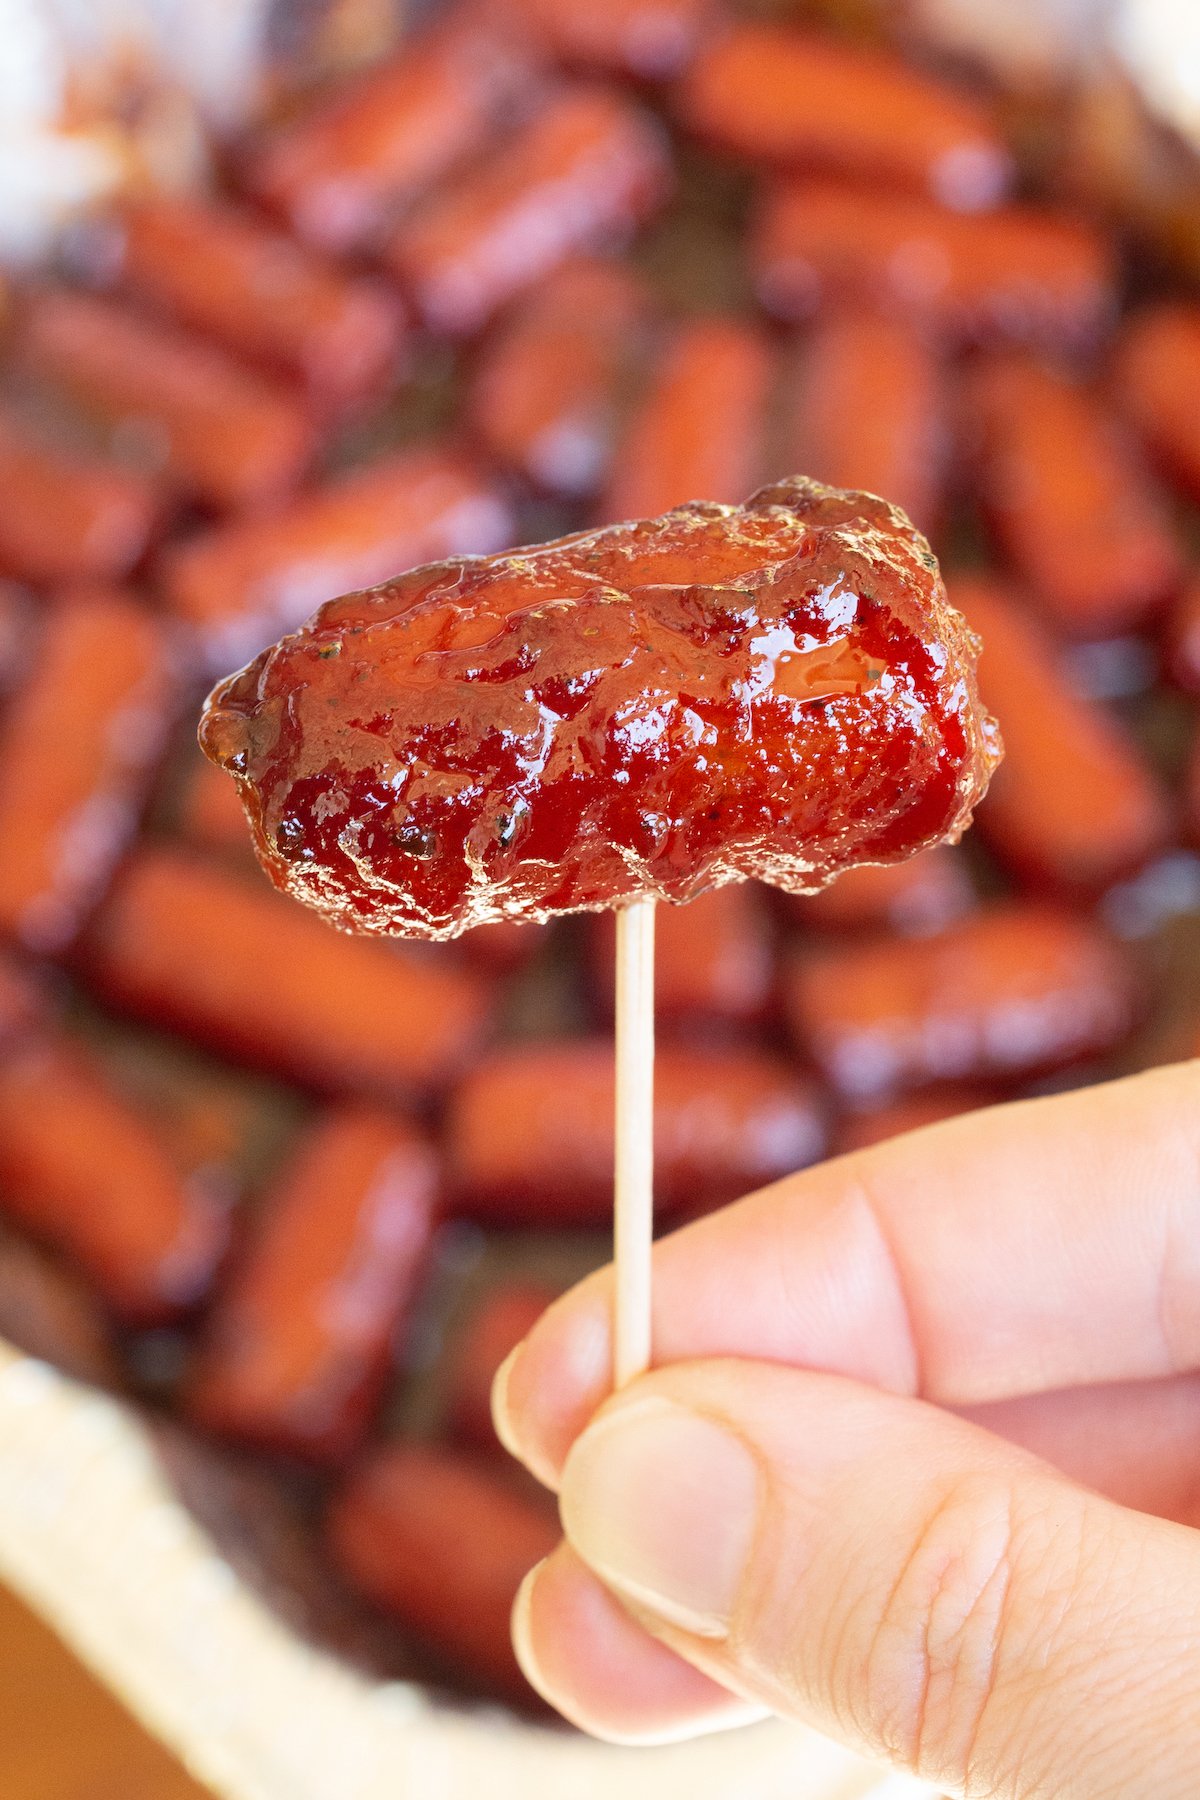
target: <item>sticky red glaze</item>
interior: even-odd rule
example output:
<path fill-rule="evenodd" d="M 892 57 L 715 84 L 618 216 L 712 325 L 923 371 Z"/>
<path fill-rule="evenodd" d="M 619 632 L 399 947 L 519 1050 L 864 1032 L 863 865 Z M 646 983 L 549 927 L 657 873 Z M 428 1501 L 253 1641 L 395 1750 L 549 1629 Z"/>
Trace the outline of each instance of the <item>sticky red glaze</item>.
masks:
<path fill-rule="evenodd" d="M 371 1422 L 390 1366 L 393 1345 L 425 1265 L 433 1221 L 438 1169 L 432 1147 L 416 1129 L 400 1117 L 356 1106 L 324 1116 L 308 1133 L 256 1211 L 250 1240 L 211 1312 L 186 1395 L 186 1409 L 197 1422 L 228 1436 L 322 1462 L 341 1461 L 359 1446 Z"/>
<path fill-rule="evenodd" d="M 561 1539 L 556 1512 L 517 1492 L 504 1476 L 460 1453 L 440 1447 L 394 1444 L 378 1451 L 349 1478 L 336 1496 L 325 1525 L 330 1549 L 345 1578 L 373 1603 L 396 1616 L 439 1651 L 459 1679 L 466 1675 L 504 1697 L 528 1703 L 532 1695 L 517 1666 L 511 1645 L 510 1615 L 520 1581 Z"/>
<path fill-rule="evenodd" d="M 1193 576 L 1185 587 L 1172 611 L 1168 622 L 1166 640 L 1166 656 L 1168 671 L 1174 681 L 1191 692 L 1200 692 L 1200 580 Z"/>
<path fill-rule="evenodd" d="M 1087 917 L 1014 901 L 987 908 L 935 936 L 907 942 L 889 941 L 822 949 L 797 960 L 787 980 L 787 1003 L 796 1038 L 838 1093 L 856 1101 L 881 1100 L 898 1091 L 936 1081 L 983 1081 L 1025 1075 L 1109 1050 L 1127 1034 L 1135 1018 L 1132 973 L 1123 950 Z"/>
<path fill-rule="evenodd" d="M 819 894 L 784 897 L 790 914 L 796 923 L 823 929 L 848 930 L 890 929 L 903 936 L 922 935 L 938 929 L 965 913 L 974 903 L 973 885 L 961 852 L 949 846 L 937 846 L 894 865 L 865 865 L 847 870 Z"/>
<path fill-rule="evenodd" d="M 125 210 L 114 232 L 115 276 L 136 296 L 239 354 L 265 363 L 301 381 L 318 402 L 339 404 L 377 396 L 394 383 L 405 326 L 400 301 L 381 281 L 351 277 L 249 211 L 213 201 L 172 196 L 147 199 Z"/>
<path fill-rule="evenodd" d="M 645 79 L 664 79 L 677 75 L 690 60 L 717 13 L 717 0 L 607 0 L 600 6 L 593 0 L 499 0 L 499 10 L 521 22 L 553 55 L 567 63 L 583 67 L 627 73 Z"/>
<path fill-rule="evenodd" d="M 510 506 L 498 488 L 467 456 L 438 442 L 407 447 L 310 489 L 278 511 L 228 523 L 177 547 L 164 560 L 162 574 L 169 604 L 200 639 L 208 665 L 214 670 L 257 650 L 275 631 L 296 627 L 310 610 L 350 587 L 368 584 L 423 558 L 493 550 L 511 541 L 513 526 Z"/>
<path fill-rule="evenodd" d="M 447 1429 L 458 1439 L 482 1450 L 497 1451 L 501 1448 L 492 1423 L 491 1392 L 494 1378 L 501 1364 L 527 1334 L 556 1297 L 556 1290 L 536 1282 L 508 1282 L 491 1289 L 477 1302 L 454 1341 L 444 1379 L 443 1404 Z"/>
<path fill-rule="evenodd" d="M 388 262 L 405 283 L 427 325 L 457 337 L 478 330 L 507 300 L 536 284 L 571 254 L 624 242 L 668 196 L 671 166 L 662 129 L 650 115 L 615 91 L 600 86 L 580 85 L 561 89 L 511 137 L 413 211 L 401 223 L 388 248 Z"/>
<path fill-rule="evenodd" d="M 706 892 L 683 906 L 659 909 L 655 934 L 655 1011 L 661 1020 L 748 1023 L 761 1020 L 770 1009 L 774 982 L 773 950 L 761 893 L 750 884 L 739 883 Z M 593 989 L 603 1011 L 611 1011 L 615 977 L 615 922 L 611 914 L 599 914 L 589 921 Z"/>
<path fill-rule="evenodd" d="M 446 938 L 498 917 L 541 919 L 563 910 L 601 908 L 647 894 L 675 901 L 750 876 L 796 890 L 816 889 L 851 862 L 896 860 L 964 828 L 997 754 L 993 729 L 974 701 L 975 642 L 948 605 L 930 549 L 894 507 L 796 479 L 761 491 L 743 509 L 697 504 L 655 520 L 593 532 L 505 557 L 432 566 L 323 608 L 312 622 L 215 690 L 202 723 L 203 748 L 238 777 L 264 865 L 278 886 L 350 929 Z"/>
<path fill-rule="evenodd" d="M 708 318 L 680 326 L 666 346 L 644 399 L 636 406 L 615 457 L 613 475 L 598 512 L 606 520 L 650 517 L 701 497 L 731 504 L 764 476 L 766 407 L 775 373 L 775 356 L 769 339 L 758 325 L 729 318 Z"/>
<path fill-rule="evenodd" d="M 945 210 L 919 198 L 829 182 L 777 183 L 766 195 L 752 234 L 751 256 L 759 294 L 769 309 L 786 318 L 806 317 L 829 299 L 855 299 L 898 313 L 952 338 L 1077 345 L 1094 341 L 1115 313 L 1115 263 L 1112 245 L 1083 221 L 1038 209 L 1011 206 L 992 214 L 968 216 Z"/>
<path fill-rule="evenodd" d="M 839 1154 L 868 1148 L 897 1136 L 975 1111 L 994 1103 L 996 1094 L 983 1087 L 951 1085 L 906 1097 L 844 1117 L 836 1132 L 836 1147 Z"/>
<path fill-rule="evenodd" d="M 34 1039 L 0 1061 L 0 1210 L 25 1229 L 63 1252 L 82 1269 L 115 1311 L 131 1322 L 149 1324 L 164 1320 L 197 1302 L 205 1293 L 226 1240 L 226 1214 L 199 1182 L 184 1180 L 145 1119 L 110 1087 L 85 1050 L 58 1040 Z"/>
<path fill-rule="evenodd" d="M 141 849 L 103 907 L 89 944 L 91 978 L 112 1004 L 209 1044 L 218 1051 L 326 1090 L 404 1097 L 443 1083 L 469 1057 L 487 1021 L 488 997 L 482 982 L 465 971 L 339 935 L 271 892 L 266 886 L 180 849 Z"/>
<path fill-rule="evenodd" d="M 251 155 L 245 178 L 259 196 L 283 212 L 299 236 L 328 249 L 344 250 L 378 241 L 394 213 L 477 149 L 529 93 L 533 73 L 528 56 L 507 34 L 482 30 L 475 12 L 410 40 L 395 56 L 351 82 L 292 122 L 269 133 Z"/>
<path fill-rule="evenodd" d="M 48 584 L 75 578 L 121 578 L 139 561 L 159 520 L 161 505 L 156 487 L 149 479 L 108 460 L 65 453 L 34 437 L 12 413 L 0 413 L 0 566 L 19 577 Z"/>
<path fill-rule="evenodd" d="M 733 28 L 695 61 L 677 94 L 677 112 L 683 124 L 719 148 L 749 159 L 873 178 L 925 190 L 946 204 L 967 210 L 994 205 L 1008 188 L 1012 164 L 989 107 L 877 50 L 782 25 L 747 22 Z"/>
<path fill-rule="evenodd" d="M 819 323 L 801 350 L 784 420 L 784 457 L 788 465 L 813 470 L 823 482 L 886 496 L 928 533 L 940 521 L 948 440 L 941 360 L 923 335 L 907 322 L 859 310 L 841 310 Z"/>
<path fill-rule="evenodd" d="M 1192 498 L 1200 497 L 1200 307 L 1170 300 L 1135 311 L 1124 323 L 1118 341 L 1114 365 L 1114 386 L 1119 403 L 1170 477 Z"/>
<path fill-rule="evenodd" d="M 1067 891 L 1098 888 L 1146 858 L 1167 839 L 1169 824 L 1166 802 L 1140 752 L 1117 718 L 1076 689 L 1055 648 L 1028 608 L 998 582 L 965 579 L 952 582 L 954 597 L 984 642 L 979 675 L 981 694 L 1000 722 L 1007 754 L 977 818 L 980 833 L 1012 869 L 1038 886 L 1050 883 Z"/>
<path fill-rule="evenodd" d="M 227 357 L 218 347 L 171 326 L 139 317 L 113 301 L 64 290 L 44 290 L 31 298 L 17 344 L 26 363 L 113 429 L 141 445 L 149 461 L 159 462 L 177 486 L 216 507 L 238 507 L 264 502 L 285 492 L 298 481 L 313 451 L 313 433 L 301 402 L 284 388 Z"/>
<path fill-rule="evenodd" d="M 968 374 L 963 403 L 976 455 L 979 504 L 1002 552 L 1067 632 L 1099 637 L 1137 625 L 1165 598 L 1180 575 L 1180 556 L 1165 510 L 1136 453 L 1102 399 L 1089 388 L 1027 354 L 1009 353 L 985 359 Z"/>
<path fill-rule="evenodd" d="M 527 1041 L 494 1050 L 475 1066 L 452 1094 L 447 1124 L 448 1176 L 457 1210 L 470 1217 L 509 1224 L 601 1225 L 612 1212 L 614 1077 L 611 1039 Z M 786 1064 L 754 1047 L 687 1048 L 670 1042 L 658 1045 L 655 1070 L 655 1198 L 659 1215 L 725 1201 L 817 1159 L 823 1149 L 824 1129 L 816 1087 Z"/>
<path fill-rule="evenodd" d="M 160 622 L 131 596 L 112 589 L 80 588 L 64 594 L 45 612 L 36 665 L 11 701 L 0 725 L 0 931 L 39 952 L 59 952 L 72 941 L 136 830 L 177 697 L 176 672 L 169 642 Z"/>
<path fill-rule="evenodd" d="M 617 427 L 619 401 L 644 334 L 649 307 L 646 285 L 626 266 L 605 260 L 578 258 L 547 279 L 488 344 L 477 367 L 467 399 L 469 421 L 494 455 L 537 486 L 568 498 L 593 494 L 608 471 Z"/>

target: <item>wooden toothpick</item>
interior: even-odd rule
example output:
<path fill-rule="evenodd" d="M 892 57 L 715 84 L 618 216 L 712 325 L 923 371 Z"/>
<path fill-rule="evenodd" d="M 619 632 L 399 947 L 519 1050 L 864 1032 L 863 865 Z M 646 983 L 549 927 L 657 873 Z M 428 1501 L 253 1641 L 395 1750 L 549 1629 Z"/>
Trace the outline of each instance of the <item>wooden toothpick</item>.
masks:
<path fill-rule="evenodd" d="M 651 1264 L 653 1229 L 654 938 L 655 900 L 635 901 L 616 913 L 615 1055 L 616 1059 L 614 1237 L 615 1277 L 614 1308 L 614 1381 L 618 1389 L 649 1368 L 651 1353 Z"/>

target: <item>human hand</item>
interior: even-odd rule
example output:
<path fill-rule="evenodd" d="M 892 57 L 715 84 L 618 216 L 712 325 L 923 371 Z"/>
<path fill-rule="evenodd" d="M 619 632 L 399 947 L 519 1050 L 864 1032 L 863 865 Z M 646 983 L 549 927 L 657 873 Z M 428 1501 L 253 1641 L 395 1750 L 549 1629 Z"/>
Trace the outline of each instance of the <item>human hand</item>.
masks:
<path fill-rule="evenodd" d="M 960 1118 L 793 1176 L 660 1242 L 655 1255 L 655 1370 L 610 1399 L 609 1270 L 591 1277 L 553 1307 L 496 1378 L 496 1422 L 508 1446 L 559 1494 L 567 1542 L 526 1580 L 514 1615 L 518 1653 L 531 1680 L 569 1719 L 615 1741 L 650 1741 L 726 1727 L 768 1710 L 798 1718 L 959 1793 L 1008 1800 L 1193 1800 L 1200 1787 L 1200 1352 L 1200 1065 L 1194 1062 L 1102 1087 Z"/>

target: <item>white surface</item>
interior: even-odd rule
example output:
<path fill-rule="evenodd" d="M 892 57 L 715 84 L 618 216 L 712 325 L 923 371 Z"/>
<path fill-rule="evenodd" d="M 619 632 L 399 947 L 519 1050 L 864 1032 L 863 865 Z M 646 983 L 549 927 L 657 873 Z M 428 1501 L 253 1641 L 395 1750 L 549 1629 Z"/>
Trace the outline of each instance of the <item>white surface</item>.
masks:
<path fill-rule="evenodd" d="M 292 1637 L 235 1578 L 189 1515 L 167 1491 L 141 1429 L 121 1406 L 0 1345 L 0 1577 L 53 1623 L 67 1642 L 193 1770 L 227 1800 L 476 1800 L 639 1800 L 924 1800 L 930 1790 L 905 1778 L 882 1775 L 822 1738 L 778 1723 L 659 1750 L 615 1750 L 577 1736 L 529 1727 L 499 1712 L 436 1709 L 417 1688 L 372 1685 Z"/>

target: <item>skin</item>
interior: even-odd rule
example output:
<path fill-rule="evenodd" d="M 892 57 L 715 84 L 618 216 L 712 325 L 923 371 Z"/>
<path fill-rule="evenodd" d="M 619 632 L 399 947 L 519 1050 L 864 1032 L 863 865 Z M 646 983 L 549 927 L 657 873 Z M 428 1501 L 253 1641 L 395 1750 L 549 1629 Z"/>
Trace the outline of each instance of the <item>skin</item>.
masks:
<path fill-rule="evenodd" d="M 952 1119 L 793 1176 L 658 1243 L 655 1261 L 655 1370 L 609 1398 L 609 1270 L 593 1276 L 553 1306 L 496 1377 L 495 1412 L 504 1441 L 560 1498 L 567 1540 L 527 1578 L 515 1611 L 515 1638 L 525 1670 L 554 1706 L 591 1733 L 620 1742 L 652 1742 L 724 1728 L 769 1711 L 801 1719 L 960 1795 L 1021 1800 L 1184 1800 L 1200 1787 L 1200 1066 L 1192 1062 L 1097 1088 Z M 631 1578 L 625 1539 L 614 1554 L 613 1470 L 639 1443 L 638 1553 L 680 1562 L 679 1545 L 703 1533 L 691 1577 L 727 1592 L 713 1615 L 691 1617 Z M 741 1456 L 751 1487 L 709 1482 L 679 1451 L 679 1420 Z M 667 1422 L 661 1468 L 645 1421 Z"/>

